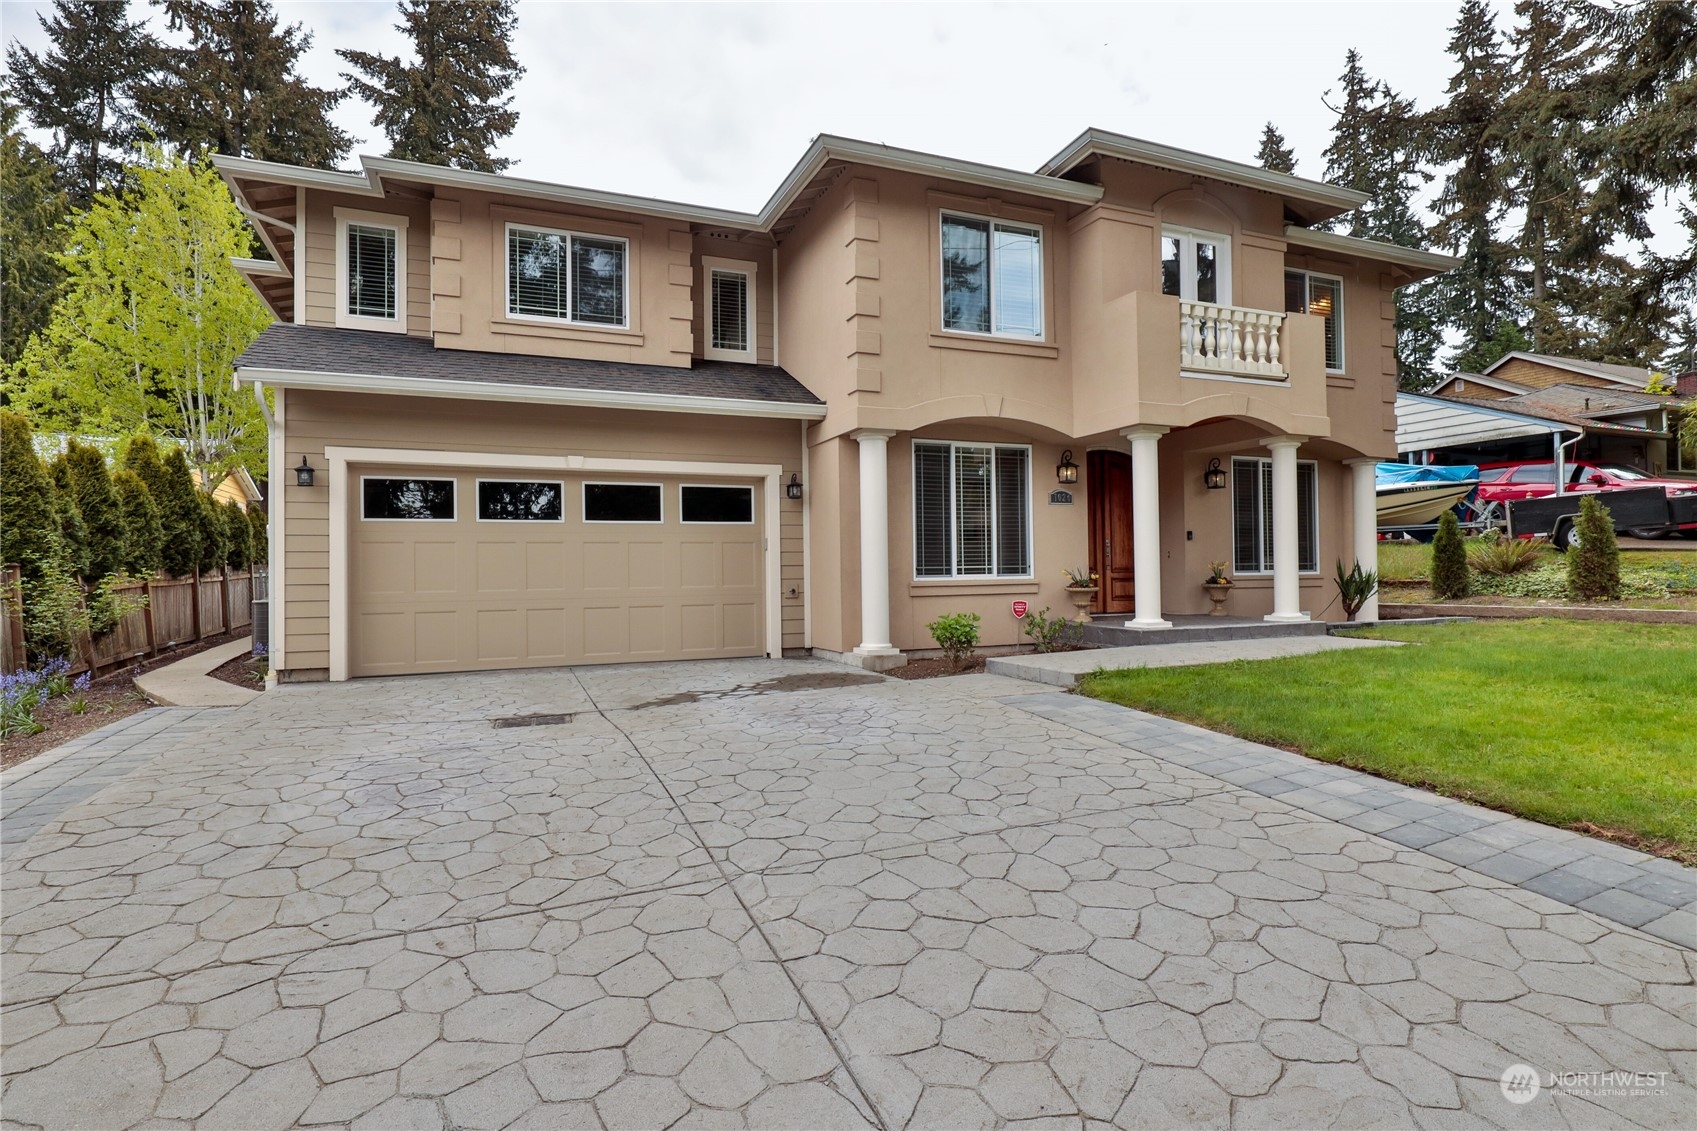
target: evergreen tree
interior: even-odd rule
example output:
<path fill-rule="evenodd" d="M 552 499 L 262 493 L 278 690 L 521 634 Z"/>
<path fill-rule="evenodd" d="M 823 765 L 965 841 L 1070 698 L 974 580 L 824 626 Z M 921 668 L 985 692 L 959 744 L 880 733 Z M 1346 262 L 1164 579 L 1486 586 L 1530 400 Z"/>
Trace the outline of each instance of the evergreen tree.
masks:
<path fill-rule="evenodd" d="M 125 530 L 124 517 L 103 452 L 93 446 L 81 444 L 73 438 L 68 443 L 63 458 L 68 468 L 75 500 L 88 530 L 89 560 L 85 577 L 91 582 L 97 582 L 123 569 Z"/>
<path fill-rule="evenodd" d="M 298 24 L 282 26 L 269 0 L 162 0 L 172 30 L 188 33 L 189 45 L 162 49 L 158 77 L 137 92 L 139 107 L 159 134 L 181 152 L 213 152 L 315 167 L 331 167 L 346 155 L 352 140 L 327 117 L 346 92 L 314 87 L 294 72 L 300 56 L 310 47 L 313 37 Z"/>
<path fill-rule="evenodd" d="M 199 520 L 200 544 L 197 566 L 203 575 L 213 573 L 225 564 L 229 550 L 228 534 L 222 507 L 209 493 L 197 490 L 196 493 L 200 508 Z"/>
<path fill-rule="evenodd" d="M 69 464 L 62 453 L 46 467 L 54 488 L 54 504 L 60 530 L 64 564 L 72 574 L 87 579 L 90 575 L 90 543 L 88 529 L 77 503 Z"/>
<path fill-rule="evenodd" d="M 143 479 L 135 472 L 126 467 L 112 473 L 113 492 L 119 502 L 124 528 L 123 550 L 121 562 L 123 572 L 135 578 L 150 579 L 162 569 L 164 534 L 160 512 Z"/>
<path fill-rule="evenodd" d="M 257 507 L 250 505 L 245 514 L 250 526 L 252 534 L 250 550 L 250 566 L 258 568 L 268 568 L 269 563 L 267 515 Z"/>
<path fill-rule="evenodd" d="M 53 484 L 34 449 L 33 434 L 29 421 L 20 414 L 0 409 L 0 516 L 0 562 L 20 565 L 26 579 L 38 576 L 45 569 L 62 561 L 63 549 Z"/>
<path fill-rule="evenodd" d="M 232 570 L 246 570 L 252 565 L 253 537 L 248 515 L 233 499 L 224 503 L 220 508 L 227 548 L 226 563 Z"/>
<path fill-rule="evenodd" d="M 501 172 L 512 162 L 492 155 L 493 148 L 514 130 L 519 115 L 511 107 L 511 89 L 524 71 L 512 54 L 509 43 L 516 23 L 515 0 L 401 0 L 399 30 L 410 37 L 415 58 L 411 61 L 354 50 L 337 51 L 357 73 L 344 73 L 351 90 L 376 106 L 375 122 L 391 140 L 390 157 L 488 172 Z"/>
<path fill-rule="evenodd" d="M 1294 152 L 1288 145 L 1282 134 L 1270 120 L 1265 124 L 1259 149 L 1256 156 L 1257 163 L 1264 169 L 1285 174 L 1294 174 L 1296 169 L 1296 158 Z"/>
<path fill-rule="evenodd" d="M 1570 548 L 1567 555 L 1567 577 L 1570 594 L 1577 599 L 1616 599 L 1621 595 L 1620 552 L 1612 518 L 1594 493 L 1581 498 L 1579 515 L 1572 532 L 1577 545 Z"/>
<path fill-rule="evenodd" d="M 20 110 L 4 83 L 0 85 L 0 246 L 6 250 L 0 269 L 0 365 L 17 360 L 30 336 L 44 327 L 65 275 L 56 255 L 62 237 L 57 230 L 68 214 L 65 192 L 58 187 L 55 165 L 48 155 L 25 136 L 19 122 Z"/>
<path fill-rule="evenodd" d="M 133 102 L 134 86 L 153 69 L 158 45 L 139 22 L 129 21 L 127 0 L 55 0 L 52 13 L 37 16 L 52 45 L 43 56 L 15 42 L 7 47 L 7 67 L 17 95 L 33 125 L 54 135 L 51 155 L 59 169 L 62 183 L 76 207 L 87 207 L 98 190 L 113 185 L 121 173 L 124 159 L 141 134 Z"/>
<path fill-rule="evenodd" d="M 1504 322 L 1514 322 L 1520 312 L 1495 231 L 1504 214 L 1500 122 L 1506 64 L 1490 7 L 1486 0 L 1464 0 L 1448 48 L 1456 67 L 1448 85 L 1446 102 L 1425 115 L 1421 123 L 1426 153 L 1440 165 L 1449 167 L 1434 207 L 1438 220 L 1433 230 L 1434 242 L 1461 259 L 1460 265 L 1433 282 L 1437 318 L 1443 327 L 1458 334 L 1461 341 L 1451 366 L 1471 370 L 1463 357 L 1477 357 Z"/>
<path fill-rule="evenodd" d="M 1372 239 L 1413 248 L 1425 248 L 1427 234 L 1414 209 L 1413 198 L 1418 185 L 1431 178 L 1420 162 L 1421 132 L 1414 104 L 1365 72 L 1358 51 L 1348 50 L 1331 142 L 1326 147 L 1325 180 L 1366 194 L 1368 203 L 1329 224 L 1352 237 Z M 1431 283 L 1401 287 L 1395 294 L 1396 354 L 1400 387 L 1418 390 L 1431 384 L 1433 364 L 1442 342 Z"/>
<path fill-rule="evenodd" d="M 194 483 L 180 448 L 162 456 L 151 437 L 141 434 L 130 441 L 124 455 L 124 466 L 139 476 L 158 510 L 162 534 L 161 554 L 164 571 L 179 578 L 192 573 L 199 563 L 201 546 L 201 516 L 200 493 Z"/>
<path fill-rule="evenodd" d="M 1437 530 L 1432 545 L 1432 559 L 1430 585 L 1434 598 L 1441 601 L 1466 597 L 1470 590 L 1470 577 L 1464 538 L 1459 522 L 1453 510 L 1446 510 L 1440 517 Z"/>
<path fill-rule="evenodd" d="M 1498 322 L 1491 336 L 1483 341 L 1472 344 L 1457 355 L 1453 362 L 1454 367 L 1461 372 L 1481 373 L 1501 358 L 1512 352 L 1526 352 L 1532 349 L 1532 342 L 1515 323 L 1505 318 Z"/>

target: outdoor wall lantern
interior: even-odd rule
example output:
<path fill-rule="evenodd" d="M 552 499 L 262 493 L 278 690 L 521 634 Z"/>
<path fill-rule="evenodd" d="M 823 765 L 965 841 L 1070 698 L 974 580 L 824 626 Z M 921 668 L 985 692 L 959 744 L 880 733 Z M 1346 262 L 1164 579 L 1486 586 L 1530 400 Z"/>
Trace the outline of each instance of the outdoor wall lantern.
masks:
<path fill-rule="evenodd" d="M 296 486 L 311 487 L 314 481 L 315 469 L 308 464 L 307 457 L 303 454 L 301 463 L 295 470 Z"/>
<path fill-rule="evenodd" d="M 792 472 L 790 479 L 785 489 L 786 495 L 789 499 L 796 500 L 800 500 L 803 496 L 803 486 L 799 481 L 798 475 Z"/>
<path fill-rule="evenodd" d="M 1058 482 L 1062 484 L 1076 484 L 1078 477 L 1078 467 L 1073 461 L 1073 454 L 1071 450 L 1067 450 L 1062 453 L 1062 460 L 1056 469 Z"/>
<path fill-rule="evenodd" d="M 1204 474 L 1204 483 L 1208 490 L 1223 489 L 1227 486 L 1227 473 L 1221 469 L 1219 458 L 1213 458 Z"/>

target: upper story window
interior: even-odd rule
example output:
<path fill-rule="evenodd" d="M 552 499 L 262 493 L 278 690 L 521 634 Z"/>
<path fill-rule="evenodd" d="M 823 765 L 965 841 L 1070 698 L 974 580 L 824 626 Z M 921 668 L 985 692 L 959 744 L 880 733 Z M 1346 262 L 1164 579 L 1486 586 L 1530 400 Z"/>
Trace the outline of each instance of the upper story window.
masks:
<path fill-rule="evenodd" d="M 1341 314 L 1343 285 L 1340 277 L 1287 268 L 1285 274 L 1286 312 L 1310 314 L 1324 318 L 1325 366 L 1328 371 L 1341 372 L 1344 368 L 1342 326 Z"/>
<path fill-rule="evenodd" d="M 1042 258 L 1042 230 L 1038 227 L 952 213 L 942 213 L 941 226 L 943 328 L 950 331 L 1041 339 L 1044 333 Z"/>
<path fill-rule="evenodd" d="M 336 255 L 337 295 L 336 324 L 340 326 L 405 332 L 406 218 L 339 208 L 335 210 L 337 236 Z"/>
<path fill-rule="evenodd" d="M 755 361 L 755 274 L 758 266 L 751 262 L 703 257 L 707 302 L 704 356 L 712 360 L 751 362 Z"/>
<path fill-rule="evenodd" d="M 1161 239 L 1161 293 L 1176 296 L 1188 301 L 1225 305 L 1231 305 L 1231 252 L 1229 235 L 1171 226 L 1163 228 Z"/>
<path fill-rule="evenodd" d="M 914 566 L 917 579 L 1025 577 L 1031 576 L 1030 481 L 1030 448 L 1026 446 L 915 441 L 913 445 L 914 475 Z"/>
<path fill-rule="evenodd" d="M 622 238 L 529 228 L 510 224 L 507 228 L 507 313 L 512 316 L 544 318 L 604 327 L 627 326 L 627 274 L 628 242 Z"/>

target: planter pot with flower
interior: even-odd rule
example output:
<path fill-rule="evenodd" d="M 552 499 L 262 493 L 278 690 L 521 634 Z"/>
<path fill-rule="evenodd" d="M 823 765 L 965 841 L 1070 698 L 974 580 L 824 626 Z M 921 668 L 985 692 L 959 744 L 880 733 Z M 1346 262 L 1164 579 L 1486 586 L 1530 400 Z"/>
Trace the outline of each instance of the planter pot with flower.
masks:
<path fill-rule="evenodd" d="M 1063 571 L 1067 579 L 1066 592 L 1077 612 L 1075 619 L 1076 623 L 1083 624 L 1088 622 L 1090 609 L 1099 590 L 1098 575 L 1086 568 L 1076 569 L 1068 569 Z"/>
<path fill-rule="evenodd" d="M 1205 592 L 1212 603 L 1208 615 L 1213 616 L 1226 616 L 1225 605 L 1233 585 L 1232 581 L 1226 575 L 1226 562 L 1210 562 L 1210 575 L 1202 583 Z"/>

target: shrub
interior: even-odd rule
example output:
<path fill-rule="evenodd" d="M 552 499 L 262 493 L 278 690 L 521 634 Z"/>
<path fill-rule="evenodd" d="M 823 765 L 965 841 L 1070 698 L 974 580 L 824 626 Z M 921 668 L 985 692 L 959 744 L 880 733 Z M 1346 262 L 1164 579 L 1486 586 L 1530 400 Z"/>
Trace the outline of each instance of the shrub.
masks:
<path fill-rule="evenodd" d="M 1082 628 L 1064 617 L 1049 618 L 1049 608 L 1040 610 L 1029 611 L 1022 625 L 1023 634 L 1032 640 L 1037 651 L 1041 653 L 1048 653 L 1072 647 L 1082 640 Z"/>
<path fill-rule="evenodd" d="M 1578 599 L 1617 599 L 1621 592 L 1620 554 L 1611 516 L 1595 495 L 1586 495 L 1581 501 L 1579 514 L 1574 531 L 1579 545 L 1569 550 L 1567 558 L 1568 587 L 1572 596 Z"/>
<path fill-rule="evenodd" d="M 1535 567 L 1545 558 L 1549 549 L 1548 543 L 1531 539 L 1504 537 L 1494 532 L 1470 543 L 1467 548 L 1468 564 L 1475 573 L 1501 576 L 1520 572 Z"/>
<path fill-rule="evenodd" d="M 247 514 L 235 501 L 231 500 L 221 505 L 220 512 L 223 523 L 227 549 L 225 562 L 232 570 L 243 570 L 251 567 L 253 535 Z"/>
<path fill-rule="evenodd" d="M 88 530 L 76 500 L 69 467 L 62 454 L 46 468 L 54 489 L 53 495 L 65 565 L 73 574 L 87 578 L 90 572 L 90 550 Z"/>
<path fill-rule="evenodd" d="M 166 572 L 179 577 L 193 573 L 200 561 L 202 512 L 201 497 L 180 449 L 161 456 L 153 437 L 142 435 L 131 439 L 125 452 L 124 465 L 138 475 L 146 485 L 158 512 L 163 534 L 161 545 L 162 566 Z"/>
<path fill-rule="evenodd" d="M 89 617 L 82 586 L 59 559 L 53 559 L 25 572 L 22 583 L 24 634 L 28 651 L 35 656 L 66 656 L 74 653 L 78 637 L 89 630 Z"/>
<path fill-rule="evenodd" d="M 85 577 L 91 581 L 97 581 L 124 568 L 125 527 L 123 514 L 104 455 L 100 450 L 71 439 L 62 458 L 68 469 L 77 506 L 87 530 L 89 553 Z"/>
<path fill-rule="evenodd" d="M 86 600 L 88 612 L 88 630 L 95 637 L 103 636 L 115 630 L 124 618 L 147 607 L 147 596 L 133 590 L 136 580 L 120 571 L 103 578 Z"/>
<path fill-rule="evenodd" d="M 143 479 L 135 472 L 126 468 L 116 471 L 112 476 L 114 496 L 118 500 L 123 529 L 123 546 L 120 562 L 121 571 L 143 578 L 151 578 L 162 566 L 163 527 L 158 509 Z"/>
<path fill-rule="evenodd" d="M 1357 559 L 1352 570 L 1346 572 L 1340 559 L 1336 563 L 1336 581 L 1341 601 L 1346 617 L 1353 620 L 1356 615 L 1378 589 L 1378 576 L 1375 571 L 1365 570 Z"/>
<path fill-rule="evenodd" d="M 44 564 L 61 561 L 62 537 L 54 500 L 54 488 L 34 449 L 32 431 L 26 417 L 9 411 L 0 411 L 0 527 L 0 562 L 20 564 L 27 578 L 35 575 Z"/>
<path fill-rule="evenodd" d="M 941 616 L 926 626 L 953 669 L 960 667 L 979 642 L 981 617 L 975 613 L 955 613 Z"/>
<path fill-rule="evenodd" d="M 200 539 L 197 567 L 202 574 L 213 574 L 226 563 L 229 550 L 228 533 L 222 507 L 211 495 L 197 489 L 196 493 L 200 507 L 199 526 Z"/>
<path fill-rule="evenodd" d="M 268 539 L 266 514 L 257 507 L 250 505 L 245 513 L 252 532 L 252 543 L 250 553 L 250 565 L 264 567 L 268 565 Z"/>
<path fill-rule="evenodd" d="M 1431 588 L 1435 598 L 1441 600 L 1467 597 L 1469 590 L 1469 578 L 1466 549 L 1460 525 L 1453 511 L 1445 511 L 1441 517 L 1432 546 Z"/>

